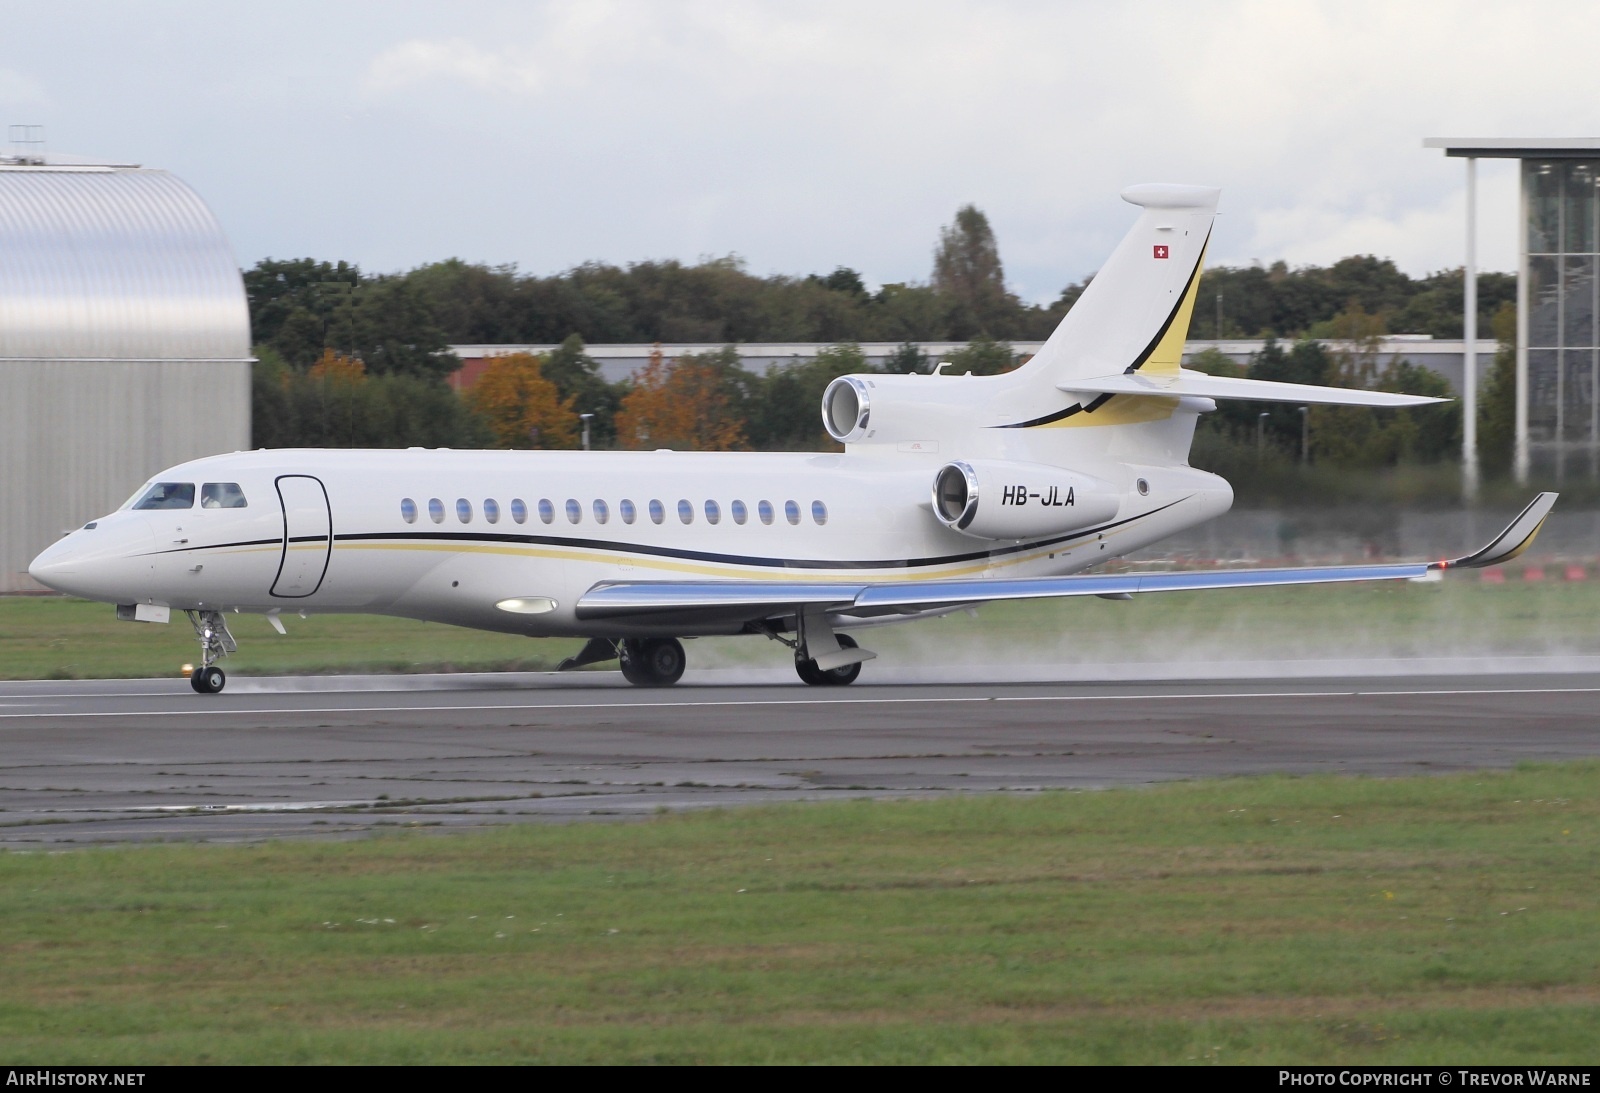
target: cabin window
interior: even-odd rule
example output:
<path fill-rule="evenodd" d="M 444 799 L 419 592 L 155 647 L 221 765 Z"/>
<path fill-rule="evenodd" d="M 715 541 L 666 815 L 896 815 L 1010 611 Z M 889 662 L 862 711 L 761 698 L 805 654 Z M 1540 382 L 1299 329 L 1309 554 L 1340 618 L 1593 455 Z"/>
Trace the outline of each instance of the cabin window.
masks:
<path fill-rule="evenodd" d="M 497 523 L 500 517 L 500 508 L 496 500 L 485 498 L 482 504 L 482 511 L 485 519 L 488 523 L 493 524 Z"/>
<path fill-rule="evenodd" d="M 800 509 L 796 501 L 791 500 L 785 501 L 785 514 L 788 521 L 791 525 L 798 525 L 801 518 Z"/>
<path fill-rule="evenodd" d="M 418 508 L 414 500 L 408 497 L 402 499 L 400 507 L 402 517 L 405 522 L 409 524 L 415 523 L 418 515 Z"/>
<path fill-rule="evenodd" d="M 665 516 L 665 511 L 663 503 L 653 498 L 649 503 L 649 511 L 652 522 L 658 525 L 663 523 Z"/>
<path fill-rule="evenodd" d="M 510 508 L 513 520 L 518 524 L 522 524 L 526 522 L 528 511 L 525 502 L 519 498 L 514 498 L 511 504 Z"/>
<path fill-rule="evenodd" d="M 694 512 L 692 504 L 685 499 L 680 499 L 677 507 L 680 520 L 683 524 L 691 524 L 694 517 Z"/>
<path fill-rule="evenodd" d="M 205 483 L 201 489 L 201 507 L 209 509 L 220 508 L 247 508 L 247 501 L 238 483 L 226 482 L 223 483 Z"/>
<path fill-rule="evenodd" d="M 819 500 L 813 500 L 811 507 L 811 512 L 814 522 L 818 525 L 825 525 L 828 520 L 828 512 L 824 503 Z"/>
<path fill-rule="evenodd" d="M 619 512 L 624 523 L 630 525 L 634 523 L 637 513 L 635 504 L 629 499 L 624 498 L 619 504 Z"/>
<path fill-rule="evenodd" d="M 719 523 L 721 514 L 719 504 L 714 500 L 707 500 L 704 505 L 704 509 L 707 521 L 714 525 Z"/>
<path fill-rule="evenodd" d="M 730 506 L 730 511 L 732 518 L 736 524 L 741 525 L 745 524 L 748 516 L 748 511 L 745 503 L 740 500 L 734 500 Z"/>
<path fill-rule="evenodd" d="M 774 520 L 774 507 L 768 500 L 761 500 L 758 505 L 758 512 L 761 522 L 766 525 L 771 525 Z"/>
<path fill-rule="evenodd" d="M 456 503 L 456 513 L 459 521 L 465 524 L 471 522 L 473 515 L 473 507 L 467 499 L 463 498 L 459 498 Z"/>
<path fill-rule="evenodd" d="M 554 518 L 554 508 L 552 502 L 548 499 L 541 498 L 538 503 L 538 509 L 539 515 L 543 523 L 548 524 L 552 523 Z"/>
<path fill-rule="evenodd" d="M 599 499 L 593 501 L 592 508 L 595 521 L 599 524 L 606 524 L 609 518 L 609 508 L 606 501 Z"/>
<path fill-rule="evenodd" d="M 428 503 L 429 514 L 432 521 L 437 524 L 443 522 L 445 515 L 443 503 L 439 498 L 431 498 Z"/>
<path fill-rule="evenodd" d="M 133 507 L 137 510 L 188 509 L 193 506 L 195 491 L 195 483 L 159 482 L 151 485 Z"/>
<path fill-rule="evenodd" d="M 581 522 L 582 514 L 582 508 L 579 502 L 570 498 L 566 501 L 565 508 L 566 515 L 570 523 L 577 524 Z"/>

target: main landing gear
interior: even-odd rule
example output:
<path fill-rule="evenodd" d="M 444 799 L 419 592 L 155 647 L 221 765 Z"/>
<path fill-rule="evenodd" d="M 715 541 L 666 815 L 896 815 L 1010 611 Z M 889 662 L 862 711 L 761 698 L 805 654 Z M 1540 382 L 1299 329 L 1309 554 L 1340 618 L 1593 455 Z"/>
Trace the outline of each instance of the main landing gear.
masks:
<path fill-rule="evenodd" d="M 191 672 L 189 679 L 192 689 L 201 694 L 219 694 L 226 686 L 226 674 L 214 665 L 215 661 L 237 650 L 237 643 L 229 631 L 221 613 L 213 610 L 188 610 L 187 614 L 201 645 L 201 664 Z"/>
<path fill-rule="evenodd" d="M 795 615 L 795 635 L 792 639 L 765 622 L 751 624 L 745 632 L 760 633 L 792 649 L 797 676 L 808 685 L 841 686 L 853 683 L 860 676 L 862 663 L 877 654 L 862 648 L 850 635 L 836 633 L 825 611 L 808 609 Z M 559 663 L 557 671 L 566 671 L 619 658 L 623 678 L 637 686 L 662 687 L 677 683 L 685 672 L 686 656 L 682 643 L 675 638 L 659 637 L 623 639 L 593 637 L 578 653 Z"/>
<path fill-rule="evenodd" d="M 628 682 L 641 686 L 669 686 L 679 681 L 685 671 L 686 655 L 682 643 L 675 638 L 650 638 L 618 640 L 607 638 L 591 638 L 579 653 L 562 661 L 557 668 L 559 672 L 619 658 L 622 673 Z"/>
<path fill-rule="evenodd" d="M 859 660 L 831 670 L 821 669 L 815 660 L 806 657 L 801 649 L 795 651 L 795 668 L 800 679 L 808 685 L 829 685 L 842 686 L 852 684 L 860 674 L 862 665 Z M 836 634 L 836 641 L 842 650 L 858 650 L 858 643 L 847 634 Z"/>
<path fill-rule="evenodd" d="M 629 683 L 642 686 L 668 686 L 676 683 L 684 675 L 686 656 L 682 643 L 672 638 L 625 639 L 620 646 L 621 671 Z"/>

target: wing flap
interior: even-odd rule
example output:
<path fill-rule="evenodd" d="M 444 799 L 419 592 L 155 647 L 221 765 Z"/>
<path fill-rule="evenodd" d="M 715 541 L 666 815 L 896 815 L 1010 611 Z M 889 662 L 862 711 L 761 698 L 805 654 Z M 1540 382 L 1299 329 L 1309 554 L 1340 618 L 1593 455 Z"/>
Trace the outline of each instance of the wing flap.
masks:
<path fill-rule="evenodd" d="M 1215 376 L 1184 369 L 1175 377 L 1130 373 L 1066 381 L 1057 386 L 1068 393 L 1149 395 L 1310 404 L 1397 408 L 1421 406 L 1450 401 L 1440 398 L 1375 391 Z"/>
<path fill-rule="evenodd" d="M 813 605 L 831 611 L 847 608 L 867 585 L 863 581 L 848 584 L 795 581 L 716 581 L 692 582 L 646 581 L 607 581 L 595 585 L 579 599 L 575 609 L 577 618 L 587 620 L 709 609 L 720 610 L 750 608 L 758 618 L 762 612 L 776 613 Z"/>
<path fill-rule="evenodd" d="M 912 585 L 872 585 L 863 590 L 852 606 L 856 608 L 914 608 L 1040 598 L 1130 595 L 1148 592 L 1210 590 L 1228 588 L 1279 586 L 1355 581 L 1416 579 L 1428 575 L 1428 563 L 1409 564 L 1196 571 L 982 580 L 916 582 Z"/>

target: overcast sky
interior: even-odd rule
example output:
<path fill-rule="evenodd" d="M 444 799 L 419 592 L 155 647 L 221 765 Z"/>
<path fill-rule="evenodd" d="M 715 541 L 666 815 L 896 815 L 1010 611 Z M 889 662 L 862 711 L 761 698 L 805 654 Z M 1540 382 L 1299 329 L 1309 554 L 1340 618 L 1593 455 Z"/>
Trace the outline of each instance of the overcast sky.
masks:
<path fill-rule="evenodd" d="M 871 283 L 927 279 L 938 231 L 968 201 L 990 215 L 1012 286 L 1027 300 L 1045 300 L 1097 267 L 1134 215 L 1116 194 L 1131 182 L 1172 181 L 1220 185 L 1225 191 L 1211 262 L 1324 263 L 1355 252 L 1388 256 L 1413 275 L 1462 263 L 1465 168 L 1420 144 L 1424 136 L 1591 136 L 1600 133 L 1600 3 L 1239 0 L 1173 3 L 749 2 L 527 2 L 234 4 L 7 2 L 0 70 L 0 122 L 45 124 L 50 151 L 121 158 L 170 169 L 195 187 L 219 216 L 244 266 L 266 256 L 344 258 L 381 272 L 453 256 L 549 274 L 582 262 L 740 254 L 753 272 L 802 274 L 851 265 Z M 1480 170 L 1481 264 L 1514 267 L 1515 173 L 1508 162 L 1487 161 Z"/>

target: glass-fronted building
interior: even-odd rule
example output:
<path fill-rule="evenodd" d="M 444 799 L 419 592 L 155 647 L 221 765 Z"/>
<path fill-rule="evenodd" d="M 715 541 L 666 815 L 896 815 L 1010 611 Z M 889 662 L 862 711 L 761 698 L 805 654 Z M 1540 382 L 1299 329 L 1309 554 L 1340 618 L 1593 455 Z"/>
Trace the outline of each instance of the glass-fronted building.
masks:
<path fill-rule="evenodd" d="M 1597 265 L 1600 261 L 1600 243 L 1597 238 L 1597 205 L 1600 201 L 1600 159 L 1537 158 L 1521 161 L 1524 232 L 1520 302 L 1523 309 L 1521 357 L 1525 360 L 1527 401 L 1525 416 L 1530 459 L 1561 476 L 1570 472 L 1600 475 L 1600 382 L 1596 319 Z"/>
<path fill-rule="evenodd" d="M 1517 159 L 1520 167 L 1519 296 L 1518 303 L 1516 473 L 1524 480 L 1533 466 L 1561 477 L 1572 474 L 1600 477 L 1600 294 L 1600 138 L 1428 138 L 1423 144 L 1468 161 L 1468 270 L 1474 271 L 1475 161 L 1482 158 Z M 1486 346 L 1479 371 L 1493 358 L 1492 346 Z"/>

